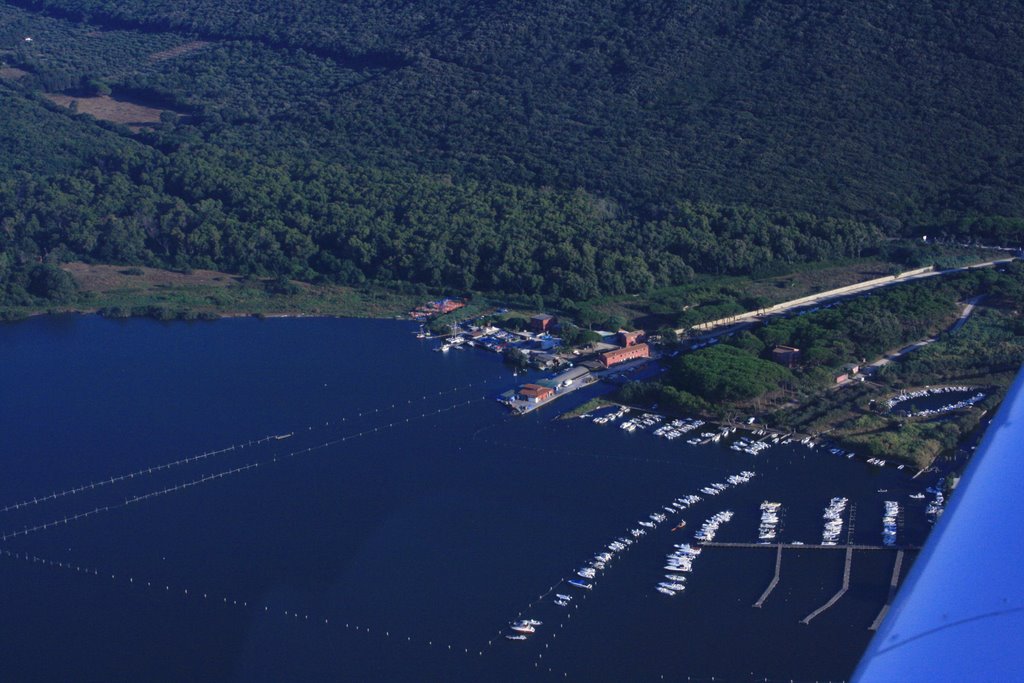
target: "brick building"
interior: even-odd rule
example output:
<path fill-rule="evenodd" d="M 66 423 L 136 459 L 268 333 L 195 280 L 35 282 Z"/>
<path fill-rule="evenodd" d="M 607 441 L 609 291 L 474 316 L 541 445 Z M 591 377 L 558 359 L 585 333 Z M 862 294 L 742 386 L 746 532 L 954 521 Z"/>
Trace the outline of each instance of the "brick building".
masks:
<path fill-rule="evenodd" d="M 604 367 L 610 367 L 616 364 L 640 358 L 647 358 L 651 355 L 647 343 L 638 343 L 630 346 L 605 352 L 599 356 Z"/>
<path fill-rule="evenodd" d="M 617 341 L 624 347 L 630 347 L 640 342 L 640 340 L 644 334 L 643 330 L 630 331 L 620 330 L 617 334 Z"/>

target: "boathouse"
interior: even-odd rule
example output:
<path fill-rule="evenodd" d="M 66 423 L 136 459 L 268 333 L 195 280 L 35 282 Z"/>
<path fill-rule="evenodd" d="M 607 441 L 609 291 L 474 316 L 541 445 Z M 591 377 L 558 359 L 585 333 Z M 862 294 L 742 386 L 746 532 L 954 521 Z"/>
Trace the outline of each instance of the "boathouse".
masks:
<path fill-rule="evenodd" d="M 535 403 L 539 403 L 548 399 L 554 394 L 554 390 L 549 387 L 542 386 L 537 384 L 525 384 L 518 391 L 519 399 Z"/>

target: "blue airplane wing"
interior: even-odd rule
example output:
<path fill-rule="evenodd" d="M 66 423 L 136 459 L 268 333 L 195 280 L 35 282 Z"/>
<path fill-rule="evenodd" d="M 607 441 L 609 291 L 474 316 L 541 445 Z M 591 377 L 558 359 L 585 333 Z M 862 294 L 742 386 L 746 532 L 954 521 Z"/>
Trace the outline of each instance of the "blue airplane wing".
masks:
<path fill-rule="evenodd" d="M 1018 376 L 984 436 L 946 510 L 941 517 L 861 661 L 853 680 L 859 683 L 901 681 L 1024 681 L 1024 370 Z"/>

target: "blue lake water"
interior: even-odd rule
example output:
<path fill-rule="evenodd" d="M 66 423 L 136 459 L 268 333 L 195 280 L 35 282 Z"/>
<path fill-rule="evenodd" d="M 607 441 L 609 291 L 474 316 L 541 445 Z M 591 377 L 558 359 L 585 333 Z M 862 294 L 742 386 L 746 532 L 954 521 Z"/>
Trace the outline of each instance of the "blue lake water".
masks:
<path fill-rule="evenodd" d="M 822 510 L 832 496 L 847 496 L 857 506 L 854 541 L 879 545 L 883 500 L 897 500 L 905 508 L 899 541 L 919 545 L 927 533 L 923 502 L 907 498 L 931 482 L 791 444 L 752 457 L 717 445 L 698 447 L 579 420 L 553 422 L 554 415 L 603 389 L 595 386 L 526 417 L 510 417 L 493 398 L 517 381 L 495 355 L 469 350 L 436 353 L 401 322 L 321 319 L 227 320 L 198 324 L 69 316 L 38 318 L 0 328 L 0 508 L 23 503 L 0 513 L 0 580 L 5 677 L 18 680 L 458 680 L 524 680 L 842 679 L 849 676 L 870 637 L 868 627 L 887 597 L 892 552 L 855 552 L 850 592 L 808 626 L 798 621 L 829 598 L 842 584 L 843 552 L 813 550 L 785 551 L 780 584 L 761 610 L 750 607 L 772 578 L 775 556 L 771 550 L 710 548 L 696 561 L 687 592 L 671 598 L 655 592 L 666 554 L 716 511 L 736 512 L 715 540 L 756 542 L 760 501 L 779 500 L 786 510 L 780 540 L 821 541 Z M 570 609 L 553 606 L 549 591 L 609 542 L 675 499 L 747 468 L 759 475 L 750 483 L 702 501 L 681 516 L 689 525 L 677 533 L 664 523 L 616 559 L 589 592 L 577 591 Z M 520 615 L 544 622 L 527 642 L 506 641 L 507 624 Z M 230 450 L 151 471 L 157 466 L 233 446 Z"/>

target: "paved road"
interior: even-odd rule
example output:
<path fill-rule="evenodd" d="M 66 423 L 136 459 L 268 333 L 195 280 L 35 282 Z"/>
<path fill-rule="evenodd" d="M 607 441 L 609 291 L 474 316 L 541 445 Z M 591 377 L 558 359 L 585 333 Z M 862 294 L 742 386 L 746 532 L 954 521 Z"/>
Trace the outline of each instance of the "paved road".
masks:
<path fill-rule="evenodd" d="M 937 337 L 932 337 L 927 339 L 916 342 L 897 351 L 887 354 L 882 358 L 871 363 L 866 367 L 875 368 L 883 366 L 909 353 L 924 347 L 936 341 Z M 954 323 L 946 332 L 953 333 L 959 330 L 966 322 L 975 309 L 977 305 L 984 297 L 981 296 L 970 299 L 958 318 Z"/>
<path fill-rule="evenodd" d="M 774 305 L 767 309 L 760 309 L 694 326 L 707 331 L 696 338 L 714 337 L 731 330 L 737 330 L 769 317 L 784 314 L 794 310 L 817 306 L 837 300 L 870 292 L 877 289 L 928 278 L 953 274 L 975 269 L 1005 264 L 1014 261 L 1014 257 L 1010 257 L 944 270 L 923 269 L 901 274 L 891 278 L 882 278 L 822 292 Z M 687 327 L 675 331 L 682 337 L 687 333 Z"/>
<path fill-rule="evenodd" d="M 948 331 L 950 333 L 955 333 L 966 323 L 968 318 L 973 312 L 976 306 L 980 303 L 984 296 L 980 296 L 970 299 L 958 319 Z"/>

